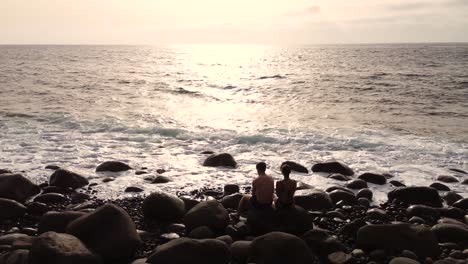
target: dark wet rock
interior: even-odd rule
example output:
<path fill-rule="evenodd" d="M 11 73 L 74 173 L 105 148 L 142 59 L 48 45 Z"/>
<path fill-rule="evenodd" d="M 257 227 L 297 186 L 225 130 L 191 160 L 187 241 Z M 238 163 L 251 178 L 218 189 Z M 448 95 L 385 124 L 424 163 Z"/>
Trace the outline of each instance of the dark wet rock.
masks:
<path fill-rule="evenodd" d="M 414 216 L 409 219 L 409 223 L 416 224 L 425 224 L 425 220 L 422 218 L 418 216 Z"/>
<path fill-rule="evenodd" d="M 247 263 L 247 262 L 249 255 L 250 246 L 252 242 L 250 241 L 246 241 L 240 240 L 242 241 L 237 241 L 231 244 L 230 250 L 231 252 L 231 258 L 234 263 L 238 263 L 240 264 Z"/>
<path fill-rule="evenodd" d="M 5 174 L 0 174 L 0 198 L 3 198 L 15 200 L 21 203 L 23 203 L 30 197 L 39 193 L 41 189 L 36 185 L 31 182 L 31 181 L 20 174 L 13 174 L 7 173 Z"/>
<path fill-rule="evenodd" d="M 314 253 L 322 258 L 326 258 L 330 254 L 335 252 L 344 251 L 347 249 L 342 242 L 335 236 L 324 230 L 316 228 L 307 232 L 303 234 L 301 238 L 305 241 L 307 245 L 311 250 Z"/>
<path fill-rule="evenodd" d="M 49 209 L 47 205 L 43 203 L 35 202 L 31 202 L 27 204 L 26 205 L 28 214 L 35 215 L 41 215 L 49 211 Z"/>
<path fill-rule="evenodd" d="M 158 169 L 155 171 L 159 174 L 162 174 L 166 172 L 166 170 L 164 169 Z"/>
<path fill-rule="evenodd" d="M 459 200 L 454 203 L 453 202 L 453 207 L 459 208 L 461 209 L 468 210 L 468 198 L 464 198 Z"/>
<path fill-rule="evenodd" d="M 461 184 L 464 185 L 468 185 L 468 179 L 464 179 L 466 180 L 463 180 Z"/>
<path fill-rule="evenodd" d="M 240 192 L 240 189 L 239 185 L 235 184 L 226 184 L 223 189 L 224 191 L 224 195 L 228 195 L 233 194 Z"/>
<path fill-rule="evenodd" d="M 335 210 L 331 211 L 330 211 L 325 214 L 328 218 L 336 218 L 345 219 L 345 218 L 344 214 L 341 211 Z"/>
<path fill-rule="evenodd" d="M 219 154 L 213 154 L 206 158 L 206 159 L 203 164 L 203 166 L 216 167 L 222 166 L 225 167 L 231 167 L 235 168 L 237 165 L 236 161 L 234 159 L 230 154 L 226 153 L 223 153 Z"/>
<path fill-rule="evenodd" d="M 65 233 L 67 228 L 68 224 L 82 216 L 87 214 L 82 212 L 68 211 L 62 212 L 50 211 L 43 215 L 40 220 L 38 227 L 38 232 L 41 233 L 52 231 L 59 233 Z"/>
<path fill-rule="evenodd" d="M 304 241 L 297 237 L 286 233 L 278 232 L 272 232 L 254 239 L 250 246 L 248 263 L 257 263 L 280 264 L 288 263 L 289 264 L 308 264 L 313 262 L 314 255 Z"/>
<path fill-rule="evenodd" d="M 53 171 L 61 169 L 61 167 L 56 165 L 48 165 L 44 168 L 50 170 L 55 170 Z"/>
<path fill-rule="evenodd" d="M 400 255 L 402 257 L 411 258 L 409 259 L 417 260 L 418 258 L 418 256 L 413 252 L 409 250 L 403 250 Z"/>
<path fill-rule="evenodd" d="M 0 263 L 5 264 L 29 264 L 29 250 L 23 249 L 18 249 L 10 252 L 8 252 L 2 255 L 0 255 Z"/>
<path fill-rule="evenodd" d="M 67 200 L 67 197 L 62 194 L 58 193 L 45 193 L 47 194 L 42 194 L 38 196 L 34 199 L 35 202 L 46 203 L 44 204 L 57 203 L 61 203 Z"/>
<path fill-rule="evenodd" d="M 443 198 L 449 206 L 450 205 L 451 205 L 457 201 L 461 199 L 463 199 L 463 197 L 459 194 L 453 191 L 450 191 L 444 194 Z"/>
<path fill-rule="evenodd" d="M 172 223 L 174 224 L 170 224 L 167 228 L 167 229 L 169 232 L 180 233 L 184 233 L 186 229 L 185 226 L 185 225 L 178 223 Z"/>
<path fill-rule="evenodd" d="M 429 187 L 433 188 L 439 191 L 450 191 L 450 188 L 447 186 L 441 183 L 437 182 L 433 183 L 429 186 Z"/>
<path fill-rule="evenodd" d="M 406 249 L 412 251 L 420 257 L 436 257 L 440 255 L 436 236 L 431 231 L 429 228 L 422 226 L 418 226 L 407 224 L 381 224 L 377 225 L 367 225 L 360 228 L 357 235 L 357 245 L 358 247 L 366 250 L 383 249 L 390 251 L 395 251 L 397 252 Z"/>
<path fill-rule="evenodd" d="M 145 258 L 140 258 L 142 259 L 137 259 L 130 263 L 131 264 L 145 264 L 147 263 L 147 259 Z"/>
<path fill-rule="evenodd" d="M 134 186 L 130 186 L 128 187 L 123 191 L 126 192 L 143 192 L 144 190 L 142 188 Z"/>
<path fill-rule="evenodd" d="M 383 185 L 386 184 L 387 180 L 385 176 L 380 174 L 370 173 L 362 173 L 358 178 L 367 182 L 379 185 Z"/>
<path fill-rule="evenodd" d="M 448 257 L 450 258 L 441 259 L 434 262 L 432 263 L 435 264 L 466 264 L 466 261 L 462 260 L 459 260 L 455 259 Z"/>
<path fill-rule="evenodd" d="M 12 234 L 8 234 L 0 236 L 0 245 L 12 245 L 16 242 L 19 242 L 32 243 L 33 237 L 30 236 L 25 234 L 19 233 L 10 233 Z"/>
<path fill-rule="evenodd" d="M 87 245 L 94 252 L 100 255 L 104 260 L 109 262 L 114 261 L 121 261 L 124 259 L 130 258 L 141 243 L 141 241 L 137 233 L 136 228 L 134 223 L 126 211 L 116 205 L 110 204 L 105 204 L 94 211 L 75 220 L 68 225 L 67 229 L 67 233 L 71 234 L 77 237 Z"/>
<path fill-rule="evenodd" d="M 207 226 L 216 233 L 224 231 L 227 225 L 228 225 L 229 217 L 228 211 L 222 206 L 222 204 L 215 200 L 211 200 L 209 201 L 205 201 L 198 204 L 189 211 L 187 213 L 184 218 L 184 223 L 186 227 L 190 230 L 200 226 Z"/>
<path fill-rule="evenodd" d="M 233 209 L 237 209 L 240 202 L 244 195 L 239 193 L 233 193 L 235 194 L 228 195 L 223 197 L 221 201 L 222 205 L 226 208 Z"/>
<path fill-rule="evenodd" d="M 448 175 L 441 175 L 437 177 L 437 181 L 443 182 L 446 183 L 452 183 L 459 182 L 459 181 L 456 177 Z"/>
<path fill-rule="evenodd" d="M 224 194 L 222 192 L 215 190 L 206 190 L 202 193 L 206 196 L 216 197 L 220 197 Z"/>
<path fill-rule="evenodd" d="M 230 255 L 228 246 L 222 241 L 215 239 L 208 239 L 198 240 L 187 238 L 180 238 L 168 242 L 168 243 L 158 246 L 152 255 L 147 258 L 147 263 L 156 264 L 192 264 L 196 263 L 211 264 L 225 264 L 229 263 L 229 255 Z"/>
<path fill-rule="evenodd" d="M 102 263 L 100 257 L 91 252 L 79 239 L 71 235 L 52 232 L 48 232 L 41 235 L 34 240 L 30 253 L 30 264 L 82 264 L 84 263 L 89 264 L 97 264 Z"/>
<path fill-rule="evenodd" d="M 369 200 L 370 202 L 373 198 L 373 194 L 371 190 L 366 188 L 359 190 L 357 194 L 356 195 L 357 198 L 365 198 Z"/>
<path fill-rule="evenodd" d="M 329 194 L 326 193 L 321 191 L 314 191 L 310 193 L 303 195 L 298 195 L 294 196 L 294 201 L 296 205 L 300 206 L 306 210 L 319 211 L 327 210 L 333 207 L 333 204 Z"/>
<path fill-rule="evenodd" d="M 122 162 L 116 161 L 107 161 L 101 164 L 96 168 L 96 172 L 104 172 L 102 171 L 117 172 L 126 171 L 132 169 L 130 166 Z"/>
<path fill-rule="evenodd" d="M 281 164 L 281 168 L 284 165 L 288 165 L 292 171 L 295 171 L 301 173 L 309 173 L 308 169 L 304 166 L 293 161 L 286 161 Z"/>
<path fill-rule="evenodd" d="M 102 182 L 105 183 L 110 182 L 115 180 L 115 177 L 107 177 L 103 179 Z"/>
<path fill-rule="evenodd" d="M 437 190 L 429 187 L 405 187 L 399 188 L 391 191 L 388 194 L 389 201 L 393 201 L 395 198 L 399 201 L 404 202 L 410 204 L 420 204 L 435 207 L 442 207 L 442 200 Z"/>
<path fill-rule="evenodd" d="M 69 193 L 70 189 L 66 189 L 61 187 L 53 186 L 48 186 L 43 188 L 42 189 L 42 194 L 49 193 L 57 193 L 64 194 Z"/>
<path fill-rule="evenodd" d="M 346 186 L 347 188 L 352 189 L 361 189 L 368 188 L 367 182 L 363 180 L 359 179 L 357 179 L 349 182 Z"/>
<path fill-rule="evenodd" d="M 181 196 L 180 199 L 184 202 L 185 206 L 185 211 L 187 212 L 200 203 L 200 202 L 194 199 L 193 199 L 189 196 Z"/>
<path fill-rule="evenodd" d="M 369 209 L 366 213 L 367 216 L 374 219 L 385 219 L 387 217 L 387 213 L 383 210 L 378 208 L 371 208 L 373 209 Z"/>
<path fill-rule="evenodd" d="M 435 235 L 440 243 L 447 242 L 451 242 L 456 243 L 464 247 L 468 247 L 468 226 L 458 225 L 460 224 L 441 223 L 443 224 L 438 224 L 432 227 L 432 231 Z"/>
<path fill-rule="evenodd" d="M 443 218 L 445 217 L 441 218 L 436 222 L 439 224 L 453 224 L 461 226 L 463 228 L 468 228 L 468 226 L 464 223 L 462 221 L 450 218 Z"/>
<path fill-rule="evenodd" d="M 77 189 L 89 184 L 89 181 L 84 177 L 74 172 L 69 171 L 64 169 L 57 169 L 50 177 L 49 181 L 49 185 L 58 187 L 65 188 Z"/>
<path fill-rule="evenodd" d="M 463 170 L 454 168 L 450 168 L 449 170 L 460 173 L 464 174 L 468 174 L 468 172 L 467 172 Z"/>
<path fill-rule="evenodd" d="M 336 190 L 329 193 L 329 195 L 333 203 L 336 204 L 340 201 L 342 201 L 346 204 L 352 205 L 353 204 L 357 203 L 357 199 L 354 194 L 344 191 L 340 190 Z"/>
<path fill-rule="evenodd" d="M 436 208 L 424 205 L 413 205 L 409 207 L 408 207 L 406 211 L 409 216 L 418 216 L 424 218 L 438 218 L 440 215 L 440 213 L 438 209 Z"/>
<path fill-rule="evenodd" d="M 260 235 L 265 234 L 269 232 L 275 231 L 277 227 L 277 222 L 275 218 L 275 211 L 271 208 L 267 208 L 259 210 L 252 208 L 247 211 L 247 225 L 249 228 L 251 234 L 256 235 Z"/>
<path fill-rule="evenodd" d="M 390 264 L 421 264 L 418 261 L 410 258 L 404 257 L 395 257 L 397 258 L 393 258 L 389 263 Z"/>
<path fill-rule="evenodd" d="M 148 174 L 148 172 L 143 170 L 137 170 L 136 172 L 135 170 L 135 175 L 139 175 Z"/>
<path fill-rule="evenodd" d="M 21 217 L 26 213 L 27 209 L 24 205 L 14 200 L 8 199 L 0 198 L 0 221 L 2 221 L 8 219 L 13 219 Z"/>
<path fill-rule="evenodd" d="M 204 151 L 202 152 L 201 153 L 201 154 L 208 155 L 214 154 L 214 152 L 212 151 Z"/>
<path fill-rule="evenodd" d="M 390 184 L 396 187 L 406 187 L 406 185 L 398 181 L 394 180 L 393 180 L 389 182 Z"/>
<path fill-rule="evenodd" d="M 174 240 L 180 238 L 180 235 L 176 233 L 165 233 L 160 235 L 160 239 L 163 243 Z"/>
<path fill-rule="evenodd" d="M 171 181 L 168 177 L 159 175 L 160 176 L 155 177 L 157 178 L 152 179 L 152 183 L 155 184 L 162 184 L 167 183 Z"/>
<path fill-rule="evenodd" d="M 0 169 L 0 175 L 3 174 L 11 174 L 12 172 L 10 170 L 6 169 Z"/>
<path fill-rule="evenodd" d="M 224 236 L 219 236 L 215 238 L 217 239 L 224 242 L 229 246 L 233 243 L 233 238 L 231 236 L 227 235 L 222 235 Z"/>
<path fill-rule="evenodd" d="M 382 262 L 387 258 L 387 254 L 385 250 L 383 249 L 377 249 L 375 250 L 374 250 L 369 253 L 369 257 L 370 259 L 378 262 Z"/>
<path fill-rule="evenodd" d="M 465 211 L 466 210 L 455 207 L 451 207 L 447 208 L 439 208 L 439 210 L 438 210 L 441 216 L 446 217 L 458 219 L 462 219 L 463 218 L 465 214 Z"/>
<path fill-rule="evenodd" d="M 215 236 L 215 234 L 209 227 L 205 226 L 200 226 L 190 231 L 188 235 L 189 238 L 198 239 L 203 239 L 214 238 Z"/>
<path fill-rule="evenodd" d="M 297 235 L 301 235 L 305 232 L 313 227 L 312 222 L 306 210 L 301 207 L 295 205 L 287 208 L 276 209 L 275 216 L 277 228 L 279 231 Z"/>
<path fill-rule="evenodd" d="M 350 176 L 354 175 L 354 171 L 349 167 L 343 163 L 334 161 L 335 162 L 330 162 L 320 163 L 313 165 L 311 171 L 315 172 L 338 173 L 346 176 Z"/>
<path fill-rule="evenodd" d="M 142 206 L 142 210 L 145 217 L 146 218 L 152 219 L 163 222 L 176 222 L 181 221 L 185 214 L 185 206 L 184 201 L 177 197 L 173 195 L 165 193 L 160 192 L 156 192 L 151 194 L 144 199 Z"/>
<path fill-rule="evenodd" d="M 347 181 L 351 180 L 351 178 L 341 174 L 335 174 L 337 173 L 333 174 L 327 177 L 333 179 L 340 181 Z"/>
<path fill-rule="evenodd" d="M 332 191 L 339 190 L 347 192 L 354 195 L 354 192 L 351 190 L 347 188 L 339 186 L 332 186 L 330 187 L 325 190 L 327 193 L 331 193 Z"/>
<path fill-rule="evenodd" d="M 358 204 L 367 208 L 370 206 L 371 202 L 371 201 L 366 198 L 362 197 L 360 199 L 359 197 L 357 202 Z"/>

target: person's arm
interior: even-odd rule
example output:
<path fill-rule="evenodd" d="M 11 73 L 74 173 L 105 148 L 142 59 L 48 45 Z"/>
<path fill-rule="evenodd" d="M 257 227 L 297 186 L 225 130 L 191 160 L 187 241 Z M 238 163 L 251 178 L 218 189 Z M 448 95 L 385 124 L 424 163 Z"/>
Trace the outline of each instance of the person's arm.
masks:
<path fill-rule="evenodd" d="M 252 196 L 254 196 L 256 192 L 256 181 L 255 179 L 252 183 Z"/>

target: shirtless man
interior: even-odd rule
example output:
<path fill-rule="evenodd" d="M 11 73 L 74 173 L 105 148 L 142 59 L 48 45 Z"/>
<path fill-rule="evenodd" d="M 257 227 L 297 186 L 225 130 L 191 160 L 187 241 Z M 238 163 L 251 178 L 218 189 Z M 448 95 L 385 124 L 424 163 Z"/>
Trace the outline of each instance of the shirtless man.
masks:
<path fill-rule="evenodd" d="M 276 208 L 283 208 L 292 206 L 294 203 L 294 199 L 293 201 L 295 191 L 296 191 L 297 186 L 297 182 L 295 180 L 291 180 L 289 177 L 291 170 L 289 166 L 285 164 L 281 167 L 281 171 L 284 177 L 284 179 L 280 181 L 277 181 L 276 186 L 276 192 L 278 199 L 277 197 L 276 204 Z"/>
<path fill-rule="evenodd" d="M 254 208 L 258 209 L 262 209 L 271 208 L 273 200 L 274 194 L 274 181 L 272 177 L 266 174 L 266 164 L 263 162 L 261 162 L 256 165 L 258 176 L 253 182 L 252 185 L 252 196 L 247 195 L 243 197 L 239 204 L 238 211 L 241 214 L 247 211 L 249 202 Z"/>

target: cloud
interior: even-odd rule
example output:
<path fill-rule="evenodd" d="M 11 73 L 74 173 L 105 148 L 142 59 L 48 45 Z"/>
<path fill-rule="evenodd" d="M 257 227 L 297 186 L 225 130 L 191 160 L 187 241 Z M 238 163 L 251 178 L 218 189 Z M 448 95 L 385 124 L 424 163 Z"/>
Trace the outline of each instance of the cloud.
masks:
<path fill-rule="evenodd" d="M 312 5 L 307 7 L 302 10 L 296 11 L 288 12 L 283 15 L 287 16 L 299 16 L 312 15 L 320 13 L 320 6 L 316 5 Z"/>

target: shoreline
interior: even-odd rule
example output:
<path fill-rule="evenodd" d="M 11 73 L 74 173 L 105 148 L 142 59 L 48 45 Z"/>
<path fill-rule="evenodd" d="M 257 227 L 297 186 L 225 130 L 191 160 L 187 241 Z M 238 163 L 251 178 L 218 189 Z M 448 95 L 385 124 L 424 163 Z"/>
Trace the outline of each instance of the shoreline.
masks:
<path fill-rule="evenodd" d="M 392 180 L 390 176 L 369 173 L 369 176 L 353 175 L 345 164 L 331 166 L 322 164 L 313 168 L 347 179 L 347 188 L 331 186 L 322 192 L 306 184 L 300 184 L 295 199 L 297 207 L 285 211 L 279 210 L 266 214 L 255 212 L 239 218 L 235 209 L 242 195 L 250 192 L 250 186 L 229 182 L 222 186 L 205 188 L 160 195 L 144 195 L 108 200 L 96 198 L 96 185 L 80 175 L 57 167 L 48 167 L 55 170 L 47 183 L 37 186 L 32 183 L 26 199 L 12 203 L 13 194 L 4 188 L 6 180 L 0 180 L 0 197 L 7 201 L 0 201 L 0 207 L 8 208 L 12 215 L 6 218 L 4 213 L 0 219 L 0 260 L 21 254 L 27 255 L 26 259 L 39 258 L 35 249 L 38 239 L 32 238 L 49 231 L 75 234 L 88 247 L 93 249 L 88 253 L 105 263 L 144 263 L 139 258 L 159 259 L 159 263 L 165 263 L 161 247 L 155 251 L 158 246 L 179 241 L 184 237 L 191 237 L 197 241 L 201 239 L 213 239 L 224 242 L 220 247 L 228 251 L 217 259 L 227 263 L 248 263 L 247 260 L 267 258 L 261 254 L 246 253 L 245 249 L 258 241 L 264 234 L 283 237 L 283 233 L 270 233 L 274 231 L 293 234 L 307 245 L 306 252 L 315 263 L 464 263 L 468 258 L 468 198 L 451 191 L 439 191 L 429 187 L 401 187 L 387 193 L 388 200 L 379 204 L 373 203 L 372 183 L 379 182 L 389 185 Z M 130 243 L 129 234 L 133 234 L 140 241 L 127 256 L 112 258 L 95 243 L 89 243 L 84 235 L 70 228 L 94 214 L 92 222 L 101 217 L 106 218 L 106 209 L 109 214 L 127 219 L 130 232 L 107 243 Z M 432 245 L 425 238 L 420 247 L 436 248 L 437 253 L 427 253 L 416 246 L 401 241 L 403 248 L 386 243 L 384 238 L 377 239 L 365 234 L 367 229 L 380 227 L 392 230 L 395 226 L 407 239 L 417 241 L 415 232 L 435 240 Z M 216 153 L 205 160 L 205 166 L 236 166 L 235 159 L 221 158 Z M 125 171 L 131 169 L 127 164 L 111 163 L 98 165 L 97 170 Z M 468 177 L 463 170 L 453 171 L 462 175 L 459 180 L 465 185 Z M 16 175 L 7 170 L 0 170 L 0 179 Z M 159 171 L 159 184 L 167 184 L 163 171 Z M 400 238 L 384 231 L 386 238 L 390 241 Z M 452 179 L 447 178 L 445 182 L 433 187 L 450 186 Z M 5 235 L 24 233 L 15 239 L 5 239 Z M 112 228 L 113 218 L 107 218 L 107 225 L 103 229 Z M 197 210 L 204 210 L 203 215 L 193 216 Z M 165 248 L 167 254 L 177 249 Z M 182 213 L 176 214 L 179 210 L 182 201 Z M 138 187 L 128 191 L 139 192 Z M 305 263 L 303 259 L 293 263 Z M 23 182 L 24 177 L 15 176 Z M 177 259 L 178 254 L 170 256 Z"/>

